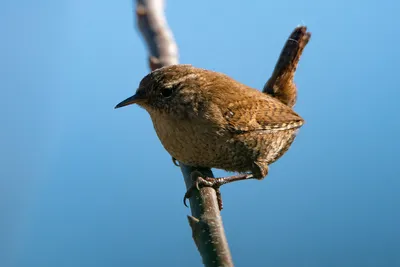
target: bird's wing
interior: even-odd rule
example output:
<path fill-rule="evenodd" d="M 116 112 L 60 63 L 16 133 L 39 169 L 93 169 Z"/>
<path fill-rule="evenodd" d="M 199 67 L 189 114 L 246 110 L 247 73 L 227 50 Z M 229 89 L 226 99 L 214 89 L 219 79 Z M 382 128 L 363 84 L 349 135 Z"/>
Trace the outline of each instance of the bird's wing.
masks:
<path fill-rule="evenodd" d="M 207 71 L 207 77 L 209 81 L 206 85 L 201 87 L 202 92 L 201 96 L 204 97 L 203 102 L 208 107 L 203 110 L 207 110 L 203 116 L 207 122 L 212 121 L 217 128 L 222 127 L 232 132 L 263 131 L 278 131 L 296 128 L 300 127 L 305 121 L 289 107 L 278 100 L 257 90 L 240 83 L 220 73 Z"/>
<path fill-rule="evenodd" d="M 229 103 L 226 110 L 221 110 L 222 115 L 226 121 L 228 126 L 227 127 L 230 131 L 237 132 L 243 132 L 263 130 L 284 130 L 301 127 L 305 121 L 290 108 L 278 101 L 268 97 L 264 98 L 255 100 L 249 98 L 245 98 L 233 103 Z"/>

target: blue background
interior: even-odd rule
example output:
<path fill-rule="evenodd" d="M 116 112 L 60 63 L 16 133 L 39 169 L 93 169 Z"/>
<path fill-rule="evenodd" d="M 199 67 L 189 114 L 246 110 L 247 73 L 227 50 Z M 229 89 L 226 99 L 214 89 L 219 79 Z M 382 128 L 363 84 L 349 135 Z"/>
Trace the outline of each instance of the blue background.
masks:
<path fill-rule="evenodd" d="M 186 216 L 190 211 L 181 204 L 185 187 L 181 174 L 159 142 L 147 113 L 135 106 L 114 111 L 114 105 L 132 94 L 141 78 L 148 72 L 146 49 L 136 29 L 130 1 L 70 0 L 15 1 L 3 0 L 0 4 L 0 115 L 1 120 L 0 143 L 0 267 L 97 266 L 203 266 L 192 239 Z M 400 173 L 399 169 L 400 129 L 398 101 L 400 97 L 399 74 L 399 0 L 280 1 L 208 1 L 168 1 L 167 16 L 179 46 L 181 62 L 222 72 L 252 87 L 261 88 L 269 77 L 285 40 L 295 26 L 305 23 L 313 35 L 300 63 L 296 77 L 300 95 L 295 110 L 307 120 L 289 152 L 271 167 L 269 177 L 262 181 L 251 181 L 228 185 L 222 189 L 225 206 L 222 216 L 236 266 L 400 266 Z M 218 170 L 214 173 L 219 176 L 227 174 Z"/>

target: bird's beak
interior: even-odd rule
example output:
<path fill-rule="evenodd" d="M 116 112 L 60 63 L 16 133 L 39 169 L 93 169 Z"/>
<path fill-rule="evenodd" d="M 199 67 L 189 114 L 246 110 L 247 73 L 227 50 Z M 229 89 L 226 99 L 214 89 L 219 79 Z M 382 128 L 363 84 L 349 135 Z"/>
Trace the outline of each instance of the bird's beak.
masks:
<path fill-rule="evenodd" d="M 141 102 L 145 99 L 143 96 L 136 94 L 124 100 L 115 106 L 115 109 L 129 105 L 134 104 Z"/>

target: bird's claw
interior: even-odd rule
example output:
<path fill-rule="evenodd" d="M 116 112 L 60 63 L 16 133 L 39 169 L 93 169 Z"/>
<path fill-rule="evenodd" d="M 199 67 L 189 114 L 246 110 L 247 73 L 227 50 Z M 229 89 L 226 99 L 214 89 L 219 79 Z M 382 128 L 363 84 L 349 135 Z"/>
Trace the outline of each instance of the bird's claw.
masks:
<path fill-rule="evenodd" d="M 201 177 L 202 174 L 196 171 L 191 174 L 193 184 L 187 191 L 184 196 L 183 202 L 186 207 L 188 207 L 186 203 L 186 199 L 190 198 L 192 196 L 194 189 L 199 191 L 201 187 L 211 187 L 215 189 L 219 208 L 221 211 L 223 207 L 222 204 L 222 199 L 221 194 L 219 189 L 221 185 L 237 181 L 257 178 L 252 174 L 242 174 L 226 177 L 215 178 L 205 177 L 206 178 Z"/>
<path fill-rule="evenodd" d="M 173 157 L 172 156 L 172 161 L 175 166 L 179 167 L 180 165 L 179 166 L 179 161 L 177 161 L 177 159 Z"/>
<path fill-rule="evenodd" d="M 200 188 L 205 187 L 211 187 L 215 189 L 216 191 L 217 196 L 218 200 L 218 204 L 220 208 L 221 211 L 222 207 L 222 201 L 220 197 L 220 193 L 219 188 L 221 184 L 214 178 L 205 177 L 205 178 L 197 176 L 197 178 L 192 182 L 194 182 L 192 186 L 188 189 L 184 196 L 183 200 L 184 206 L 188 207 L 186 200 L 192 197 L 193 191 L 196 190 L 200 191 Z"/>

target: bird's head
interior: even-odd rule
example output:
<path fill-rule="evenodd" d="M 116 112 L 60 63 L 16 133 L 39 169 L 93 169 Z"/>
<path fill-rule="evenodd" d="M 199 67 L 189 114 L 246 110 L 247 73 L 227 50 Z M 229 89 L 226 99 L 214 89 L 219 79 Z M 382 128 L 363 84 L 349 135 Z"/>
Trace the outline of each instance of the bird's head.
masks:
<path fill-rule="evenodd" d="M 194 67 L 190 65 L 182 65 L 169 66 L 158 69 L 145 76 L 141 81 L 136 93 L 132 96 L 119 103 L 115 108 L 123 107 L 132 104 L 137 104 L 146 109 L 149 113 L 166 112 L 178 113 L 183 115 L 193 109 L 199 92 L 201 88 L 202 74 L 203 70 Z"/>

